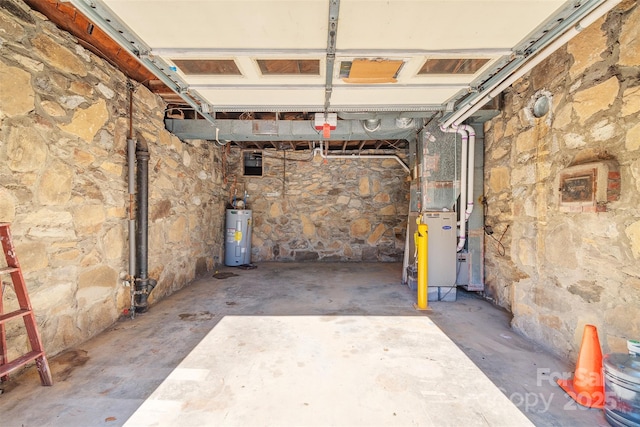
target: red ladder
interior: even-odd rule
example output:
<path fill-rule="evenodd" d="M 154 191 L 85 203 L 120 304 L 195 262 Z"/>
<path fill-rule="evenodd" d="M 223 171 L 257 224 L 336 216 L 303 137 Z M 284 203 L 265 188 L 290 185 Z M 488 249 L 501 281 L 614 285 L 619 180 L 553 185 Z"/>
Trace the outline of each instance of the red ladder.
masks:
<path fill-rule="evenodd" d="M 42 385 L 49 386 L 53 384 L 52 378 L 30 301 L 23 275 L 14 248 L 8 223 L 0 223 L 0 239 L 8 267 L 0 268 L 0 275 L 10 275 L 13 283 L 13 287 L 19 304 L 19 310 L 4 314 L 2 298 L 5 285 L 0 282 L 0 340 L 0 381 L 6 381 L 10 372 L 23 366 L 30 362 L 35 361 L 41 380 Z M 31 347 L 31 351 L 12 361 L 8 361 L 5 323 L 18 317 L 23 319 Z"/>

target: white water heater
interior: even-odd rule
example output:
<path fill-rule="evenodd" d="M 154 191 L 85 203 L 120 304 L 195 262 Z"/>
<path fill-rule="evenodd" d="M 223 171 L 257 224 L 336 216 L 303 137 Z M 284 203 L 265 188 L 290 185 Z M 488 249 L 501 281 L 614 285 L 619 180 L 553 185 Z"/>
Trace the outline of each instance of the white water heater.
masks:
<path fill-rule="evenodd" d="M 251 234 L 252 210 L 227 209 L 226 213 L 225 265 L 230 266 L 237 266 L 251 263 Z"/>

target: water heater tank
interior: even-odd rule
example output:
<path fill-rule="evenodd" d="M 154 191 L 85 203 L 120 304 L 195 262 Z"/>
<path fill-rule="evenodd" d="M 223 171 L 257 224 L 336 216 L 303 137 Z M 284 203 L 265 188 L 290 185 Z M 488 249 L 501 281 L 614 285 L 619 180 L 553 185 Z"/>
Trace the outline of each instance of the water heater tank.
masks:
<path fill-rule="evenodd" d="M 228 209 L 226 212 L 226 228 L 225 251 L 225 265 L 230 266 L 234 266 L 250 264 L 251 260 L 251 233 L 252 211 L 248 210 Z"/>

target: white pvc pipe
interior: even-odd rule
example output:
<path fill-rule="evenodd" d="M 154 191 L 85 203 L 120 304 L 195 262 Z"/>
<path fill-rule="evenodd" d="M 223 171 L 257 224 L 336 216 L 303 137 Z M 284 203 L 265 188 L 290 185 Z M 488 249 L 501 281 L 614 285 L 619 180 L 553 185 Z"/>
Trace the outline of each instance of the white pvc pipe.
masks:
<path fill-rule="evenodd" d="M 469 136 L 465 128 L 469 126 L 460 126 L 445 128 L 441 128 L 442 131 L 448 133 L 457 133 L 461 135 L 462 142 L 461 165 L 461 176 L 460 181 L 461 185 L 460 196 L 460 206 L 458 214 L 460 218 L 459 223 L 459 234 L 460 234 L 456 251 L 459 252 L 463 249 L 466 241 L 466 216 L 467 194 L 467 186 L 468 150 L 468 142 Z"/>
<path fill-rule="evenodd" d="M 622 1 L 620 0 L 607 0 L 593 10 L 573 27 L 568 30 L 550 44 L 537 53 L 534 58 L 527 62 L 508 77 L 501 82 L 497 82 L 493 87 L 489 88 L 487 95 L 481 97 L 460 109 L 458 113 L 449 118 L 442 126 L 446 128 L 460 124 L 470 116 L 533 68 L 540 63 L 570 40 L 581 31 L 587 27 L 609 11 Z"/>
<path fill-rule="evenodd" d="M 467 222 L 474 208 L 474 197 L 473 193 L 474 189 L 474 178 L 475 156 L 475 141 L 476 133 L 472 126 L 466 125 L 459 126 L 469 134 L 468 146 L 467 187 L 467 201 L 465 213 L 465 220 Z"/>
<path fill-rule="evenodd" d="M 313 150 L 313 154 L 314 156 L 319 153 L 322 158 L 327 159 L 347 159 L 351 160 L 364 159 L 393 159 L 397 161 L 403 168 L 407 173 L 410 173 L 410 168 L 396 155 L 365 155 L 367 154 L 349 155 L 325 154 L 323 150 L 323 144 L 324 143 L 320 142 L 320 147 Z"/>

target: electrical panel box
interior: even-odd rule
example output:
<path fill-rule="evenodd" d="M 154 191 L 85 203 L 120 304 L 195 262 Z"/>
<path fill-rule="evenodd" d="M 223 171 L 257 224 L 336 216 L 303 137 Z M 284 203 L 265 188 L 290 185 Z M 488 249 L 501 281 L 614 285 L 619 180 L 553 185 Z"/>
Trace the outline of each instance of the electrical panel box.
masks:
<path fill-rule="evenodd" d="M 462 286 L 467 286 L 469 283 L 469 272 L 470 266 L 471 254 L 466 252 L 459 252 L 457 255 L 457 267 L 456 284 Z"/>

